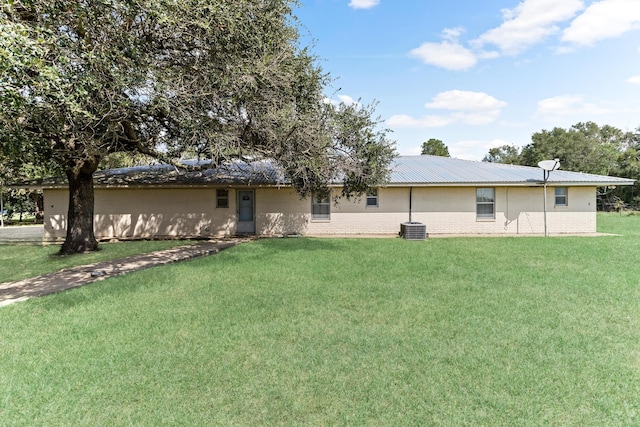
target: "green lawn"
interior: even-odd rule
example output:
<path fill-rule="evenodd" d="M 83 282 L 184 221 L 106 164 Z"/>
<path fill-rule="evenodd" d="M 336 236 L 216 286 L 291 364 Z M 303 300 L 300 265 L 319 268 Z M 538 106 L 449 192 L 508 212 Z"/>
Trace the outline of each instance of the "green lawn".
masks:
<path fill-rule="evenodd" d="M 56 271 L 62 269 L 106 260 L 119 258 L 142 253 L 146 253 L 192 243 L 191 241 L 166 240 L 168 241 L 136 241 L 113 243 L 101 243 L 99 251 L 91 253 L 62 256 L 58 254 L 60 245 L 22 245 L 0 244 L 0 283 L 24 279 Z"/>
<path fill-rule="evenodd" d="M 264 239 L 232 248 L 215 256 L 130 274 L 51 296 L 0 308 L 0 421 L 4 425 L 416 425 L 523 426 L 532 425 L 621 426 L 640 424 L 640 217 L 602 215 L 599 230 L 624 234 L 612 237 L 524 238 L 450 238 L 417 242 L 398 239 Z"/>

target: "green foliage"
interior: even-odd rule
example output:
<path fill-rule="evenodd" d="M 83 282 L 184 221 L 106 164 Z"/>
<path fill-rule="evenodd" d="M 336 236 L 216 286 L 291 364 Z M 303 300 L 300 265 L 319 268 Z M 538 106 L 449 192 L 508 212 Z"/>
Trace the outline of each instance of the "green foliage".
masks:
<path fill-rule="evenodd" d="M 432 155 L 437 156 L 450 157 L 449 153 L 448 148 L 442 141 L 438 139 L 431 138 L 422 144 L 422 148 L 421 155 Z"/>
<path fill-rule="evenodd" d="M 0 339 L 4 354 L 0 385 L 4 393 L 0 405 L 4 425 L 46 424 L 135 425 L 519 425 L 639 425 L 638 312 L 640 266 L 623 256 L 608 257 L 603 269 L 603 254 L 635 253 L 640 250 L 640 217 L 599 216 L 601 231 L 625 234 L 621 237 L 505 238 L 455 238 L 413 242 L 397 239 L 267 239 L 233 248 L 212 257 L 144 271 L 0 309 Z"/>
<path fill-rule="evenodd" d="M 532 141 L 519 152 L 516 147 L 507 145 L 490 149 L 482 161 L 530 166 L 536 166 L 542 160 L 559 158 L 562 169 L 594 174 L 618 176 L 640 180 L 640 128 L 633 132 L 625 132 L 609 125 L 599 126 L 593 122 L 577 123 L 568 129 L 554 127 L 551 131 L 543 130 L 532 135 Z M 634 185 L 599 189 L 599 209 L 640 208 L 640 183 Z"/>
<path fill-rule="evenodd" d="M 115 152 L 104 157 L 99 164 L 98 169 L 102 170 L 147 165 L 155 164 L 158 161 L 153 158 L 144 154 L 139 153 L 119 152 Z"/>
<path fill-rule="evenodd" d="M 43 207 L 42 191 L 34 190 L 30 191 L 23 189 L 10 188 L 6 185 L 35 180 L 49 176 L 57 170 L 51 163 L 35 164 L 31 162 L 23 162 L 0 151 L 0 195 L 2 196 L 4 208 L 7 212 L 6 219 L 11 220 L 14 213 L 18 215 L 19 220 L 21 223 L 25 214 L 30 215 L 35 214 L 35 221 L 41 223 L 43 214 Z"/>
<path fill-rule="evenodd" d="M 618 157 L 618 169 L 615 174 L 617 175 L 638 180 L 633 186 L 628 186 L 616 188 L 613 192 L 613 196 L 620 198 L 625 203 L 626 207 L 630 207 L 636 209 L 640 209 L 640 127 L 633 132 L 627 133 L 627 140 L 623 146 L 624 150 Z"/>
<path fill-rule="evenodd" d="M 11 190 L 2 193 L 3 201 L 3 207 L 7 212 L 6 219 L 11 219 L 16 213 L 18 216 L 18 221 L 22 222 L 24 216 L 27 214 L 33 215 L 36 211 L 36 205 L 34 201 L 26 190 Z"/>
<path fill-rule="evenodd" d="M 330 118 L 332 138 L 342 147 L 334 152 L 331 160 L 341 166 L 337 169 L 343 176 L 343 184 L 342 195 L 348 197 L 364 194 L 374 183 L 384 184 L 388 179 L 390 171 L 389 166 L 392 160 L 397 154 L 393 145 L 386 137 L 386 130 L 379 130 L 380 121 L 372 120 L 375 105 L 362 106 L 358 103 L 346 105 L 342 103 L 336 107 L 327 107 Z M 331 180 L 336 181 L 340 176 L 333 176 Z"/>
<path fill-rule="evenodd" d="M 532 142 L 519 151 L 515 146 L 505 145 L 491 149 L 482 161 L 517 164 L 536 167 L 539 161 L 559 158 L 563 169 L 574 171 L 604 175 L 616 174 L 621 171 L 621 155 L 631 159 L 633 151 L 631 141 L 633 136 L 609 125 L 599 126 L 592 122 L 578 123 L 567 129 L 555 127 L 551 131 L 543 130 L 532 135 Z M 628 153 L 624 154 L 626 149 Z"/>
<path fill-rule="evenodd" d="M 555 128 L 550 131 L 544 130 L 532 134 L 532 142 L 523 148 L 521 154 L 522 164 L 529 166 L 536 166 L 539 161 L 550 159 L 559 158 L 563 169 L 574 171 L 604 175 L 609 175 L 617 170 L 617 163 L 619 155 L 627 138 L 624 132 L 611 126 L 605 125 L 601 127 L 591 121 L 586 123 L 578 123 L 567 130 L 560 128 Z"/>
<path fill-rule="evenodd" d="M 387 168 L 389 150 L 362 150 L 354 145 L 389 145 L 384 130 L 372 135 L 371 108 L 341 107 L 335 110 L 323 102 L 322 88 L 330 81 L 306 49 L 299 49 L 297 29 L 291 17 L 291 1 L 225 0 L 191 0 L 188 4 L 153 0 L 134 3 L 121 1 L 58 2 L 37 0 L 27 3 L 7 4 L 2 14 L 3 39 L 0 45 L 0 55 L 10 60 L 3 62 L 2 101 L 2 152 L 23 162 L 25 157 L 37 165 L 50 158 L 64 170 L 95 169 L 100 161 L 112 153 L 139 153 L 172 163 L 187 152 L 219 162 L 229 157 L 262 156 L 279 160 L 300 191 L 305 194 L 359 164 L 365 169 Z M 368 185 L 378 184 L 384 173 L 362 174 Z M 354 142 L 362 135 L 367 141 Z"/>
<path fill-rule="evenodd" d="M 488 154 L 483 157 L 482 162 L 488 162 L 508 164 L 513 164 L 518 165 L 521 161 L 520 153 L 517 147 L 510 145 L 503 145 L 499 147 L 495 147 L 490 149 Z"/>
<path fill-rule="evenodd" d="M 90 0 L 81 2 L 67 1 L 31 0 L 27 2 L 6 2 L 0 13 L 0 76 L 0 157 L 35 165 L 54 164 L 69 179 L 71 204 L 68 219 L 66 250 L 93 250 L 97 245 L 90 230 L 93 198 L 91 177 L 103 161 L 104 166 L 127 159 L 110 157 L 115 153 L 137 153 L 176 165 L 185 152 L 212 159 L 214 165 L 230 158 L 270 158 L 278 161 L 301 196 L 326 188 L 331 180 L 344 176 L 345 195 L 361 193 L 368 187 L 384 183 L 394 151 L 385 130 L 376 131 L 371 107 L 345 106 L 334 107 L 323 102 L 323 87 L 331 81 L 316 63 L 316 58 L 299 45 L 297 25 L 292 13 L 293 0 L 190 0 L 186 1 L 144 0 L 138 2 Z"/>

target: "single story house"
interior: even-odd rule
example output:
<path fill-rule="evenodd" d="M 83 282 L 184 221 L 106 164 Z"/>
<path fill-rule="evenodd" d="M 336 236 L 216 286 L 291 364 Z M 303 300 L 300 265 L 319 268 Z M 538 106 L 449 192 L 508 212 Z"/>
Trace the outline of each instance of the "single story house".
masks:
<path fill-rule="evenodd" d="M 221 167 L 189 172 L 162 165 L 105 170 L 95 173 L 95 234 L 98 239 L 181 238 L 203 238 L 243 234 L 274 235 L 397 235 L 403 222 L 418 222 L 425 224 L 429 235 L 446 234 L 495 234 L 500 235 L 545 234 L 545 217 L 548 233 L 596 233 L 596 187 L 632 185 L 634 180 L 559 170 L 550 172 L 546 184 L 546 209 L 544 171 L 539 168 L 462 160 L 451 157 L 423 156 L 398 156 L 394 161 L 389 182 L 361 197 L 352 200 L 311 197 L 303 200 L 289 185 L 278 168 L 270 161 L 233 162 Z M 67 187 L 64 182 L 43 182 L 45 241 L 64 240 L 68 203 Z M 341 188 L 337 185 L 331 188 L 333 195 L 339 195 Z"/>

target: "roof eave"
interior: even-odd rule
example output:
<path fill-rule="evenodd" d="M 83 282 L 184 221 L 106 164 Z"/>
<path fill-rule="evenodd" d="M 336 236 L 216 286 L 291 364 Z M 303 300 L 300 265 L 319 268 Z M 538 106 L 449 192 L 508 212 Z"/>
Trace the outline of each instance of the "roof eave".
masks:
<path fill-rule="evenodd" d="M 480 181 L 476 182 L 435 182 L 431 183 L 419 182 L 411 182 L 389 183 L 384 186 L 389 187 L 476 187 L 480 186 L 493 187 L 522 187 L 543 186 L 545 181 L 507 182 L 499 182 L 489 181 L 483 182 Z M 635 181 L 608 182 L 597 181 L 589 182 L 555 181 L 548 181 L 547 186 L 588 187 L 616 186 L 633 185 Z"/>

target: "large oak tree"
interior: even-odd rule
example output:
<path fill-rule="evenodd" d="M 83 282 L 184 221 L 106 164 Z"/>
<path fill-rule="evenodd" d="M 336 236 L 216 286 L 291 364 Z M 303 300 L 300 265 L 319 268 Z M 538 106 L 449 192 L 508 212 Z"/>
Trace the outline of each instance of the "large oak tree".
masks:
<path fill-rule="evenodd" d="M 323 101 L 323 88 L 330 82 L 308 50 L 300 45 L 298 27 L 292 11 L 293 0 L 3 0 L 0 18 L 0 155 L 38 164 L 53 164 L 69 180 L 69 202 L 66 239 L 61 250 L 64 254 L 98 249 L 93 232 L 93 175 L 102 159 L 114 153 L 141 153 L 175 165 L 184 153 L 212 159 L 214 166 L 232 157 L 266 157 L 276 160 L 301 196 L 324 190 L 329 183 L 341 178 L 345 197 L 357 194 L 385 180 L 395 150 L 372 116 L 374 108 L 343 104 L 337 107 Z"/>

